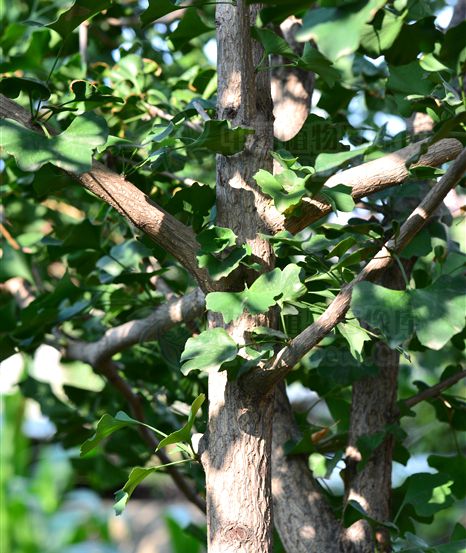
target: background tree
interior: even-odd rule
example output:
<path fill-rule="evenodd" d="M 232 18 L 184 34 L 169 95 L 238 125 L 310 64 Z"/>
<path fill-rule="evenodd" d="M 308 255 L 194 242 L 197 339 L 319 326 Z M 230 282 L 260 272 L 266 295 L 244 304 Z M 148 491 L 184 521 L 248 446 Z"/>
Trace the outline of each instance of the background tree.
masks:
<path fill-rule="evenodd" d="M 23 394 L 38 400 L 57 426 L 56 438 L 69 447 L 84 443 L 75 467 L 96 488 L 117 489 L 115 509 L 120 513 L 136 486 L 153 471 L 166 470 L 186 497 L 207 513 L 209 551 L 272 551 L 274 523 L 278 533 L 274 545 L 289 552 L 427 550 L 416 528 L 464 497 L 464 458 L 457 432 L 464 429 L 464 402 L 455 392 L 445 392 L 464 378 L 464 255 L 459 247 L 461 207 L 438 211 L 446 195 L 462 183 L 466 166 L 463 76 L 465 59 L 463 4 L 459 3 L 448 31 L 436 24 L 435 14 L 445 6 L 440 2 L 324 1 L 308 10 L 308 2 L 212 3 L 151 0 L 144 10 L 135 2 L 43 1 L 4 10 L 1 122 L 5 182 L 4 186 L 1 348 L 3 359 L 18 350 L 31 354 L 44 341 L 59 348 L 71 371 L 89 367 L 104 379 L 97 391 L 70 384 L 63 388 L 66 403 L 48 385 L 29 376 L 20 383 Z M 314 390 L 330 412 L 327 420 L 292 413 L 284 381 Z M 429 465 L 438 472 L 414 474 L 393 491 L 390 478 L 393 461 L 405 464 L 419 450 L 430 451 Z M 447 522 L 435 538 L 449 541 L 447 552 L 464 549 L 465 528 Z M 416 115 L 411 132 L 389 133 L 389 125 L 418 113 L 428 116 L 427 134 L 420 138 Z M 344 488 L 340 494 L 328 488 L 324 478 L 340 468 Z M 425 418 L 436 423 L 419 446 L 411 441 Z M 217 71 L 210 60 L 214 35 L 217 41 Z"/>

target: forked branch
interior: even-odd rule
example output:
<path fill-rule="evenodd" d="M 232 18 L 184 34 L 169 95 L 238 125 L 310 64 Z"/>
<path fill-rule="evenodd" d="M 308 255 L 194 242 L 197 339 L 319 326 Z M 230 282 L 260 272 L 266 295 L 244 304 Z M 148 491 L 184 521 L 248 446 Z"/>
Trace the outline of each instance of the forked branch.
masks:
<path fill-rule="evenodd" d="M 409 177 L 409 170 L 405 164 L 415 156 L 419 154 L 421 148 L 428 142 L 427 138 L 383 157 L 343 171 L 332 176 L 325 182 L 325 186 L 331 187 L 342 184 L 352 187 L 352 198 L 356 202 L 365 197 L 390 187 L 403 183 Z M 315 198 L 303 198 L 300 205 L 301 213 L 299 217 L 294 217 L 287 220 L 278 212 L 274 212 L 270 222 L 271 227 L 277 232 L 286 229 L 294 234 L 333 211 L 331 204 L 323 199 Z M 410 168 L 422 166 L 437 167 L 457 157 L 462 150 L 462 145 L 457 139 L 447 138 L 432 144 L 428 149 Z"/>
<path fill-rule="evenodd" d="M 281 350 L 271 364 L 250 375 L 251 385 L 264 392 L 287 375 L 301 358 L 315 346 L 341 322 L 350 306 L 352 291 L 355 285 L 361 281 L 374 279 L 394 261 L 393 254 L 401 251 L 414 237 L 428 221 L 448 193 L 464 175 L 466 168 L 466 148 L 461 153 L 445 174 L 432 188 L 423 200 L 401 227 L 398 236 L 389 240 L 353 281 L 344 287 L 320 317 L 292 340 L 290 344 Z"/>

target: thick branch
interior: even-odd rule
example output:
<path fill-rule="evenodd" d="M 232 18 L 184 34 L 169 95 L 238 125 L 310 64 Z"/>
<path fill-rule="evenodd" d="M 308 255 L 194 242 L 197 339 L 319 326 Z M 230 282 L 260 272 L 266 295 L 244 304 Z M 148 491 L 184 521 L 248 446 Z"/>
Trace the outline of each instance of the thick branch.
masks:
<path fill-rule="evenodd" d="M 464 175 L 466 168 L 466 149 L 464 149 L 442 178 L 434 185 L 425 198 L 401 227 L 397 237 L 388 241 L 352 282 L 345 286 L 328 307 L 318 320 L 308 327 L 292 340 L 291 344 L 281 350 L 271 365 L 250 375 L 251 384 L 263 391 L 286 376 L 300 359 L 333 330 L 338 323 L 342 321 L 350 306 L 352 290 L 357 283 L 366 280 L 372 280 L 381 274 L 393 261 L 392 253 L 399 253 L 424 226 L 450 190 Z"/>
<path fill-rule="evenodd" d="M 180 222 L 156 204 L 144 193 L 122 176 L 113 172 L 95 160 L 91 171 L 80 175 L 73 173 L 66 173 L 80 184 L 113 207 L 128 220 L 172 255 L 197 278 L 201 287 L 207 290 L 211 289 L 208 273 L 204 270 L 199 268 L 196 258 L 198 247 L 195 235 L 192 230 Z M 0 94 L 0 118 L 7 118 L 12 119 L 33 130 L 38 130 L 37 126 L 32 122 L 29 112 L 4 96 Z"/>
<path fill-rule="evenodd" d="M 466 378 L 466 370 L 463 370 L 449 377 L 435 385 L 431 387 L 427 388 L 423 390 L 419 393 L 403 401 L 404 405 L 409 408 L 411 408 L 420 403 L 427 400 L 434 398 L 438 396 L 446 389 L 452 386 L 464 378 Z"/>
<path fill-rule="evenodd" d="M 414 156 L 418 154 L 420 149 L 429 139 L 425 139 L 381 158 L 343 171 L 332 176 L 324 184 L 330 187 L 342 184 L 352 187 L 352 196 L 355 201 L 390 187 L 400 184 L 410 175 L 405 163 Z M 293 233 L 297 232 L 328 214 L 332 211 L 332 206 L 323 199 L 315 198 L 303 198 L 301 205 L 301 215 L 287 220 L 277 212 L 273 212 L 269 223 L 275 232 L 285 229 Z M 436 167 L 457 157 L 462 149 L 461 143 L 455 139 L 444 139 L 435 143 L 414 163 L 409 167 L 427 166 Z"/>
<path fill-rule="evenodd" d="M 202 315 L 205 307 L 204 295 L 200 289 L 197 289 L 183 297 L 174 299 L 156 308 L 154 312 L 145 318 L 131 321 L 107 330 L 102 338 L 95 342 L 87 342 L 75 341 L 68 344 L 65 355 L 70 359 L 78 359 L 96 367 L 117 353 L 139 343 L 157 339 L 165 332 L 175 325 L 184 322 L 188 322 Z"/>

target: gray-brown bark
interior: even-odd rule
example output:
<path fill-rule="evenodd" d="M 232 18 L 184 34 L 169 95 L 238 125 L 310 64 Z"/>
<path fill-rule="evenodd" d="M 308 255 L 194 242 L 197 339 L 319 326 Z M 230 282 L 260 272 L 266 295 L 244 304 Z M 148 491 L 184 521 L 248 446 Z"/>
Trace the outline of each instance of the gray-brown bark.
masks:
<path fill-rule="evenodd" d="M 209 418 L 208 429 L 201 443 L 201 458 L 206 474 L 206 489 L 208 521 L 208 545 L 210 553 L 240 552 L 245 553 L 268 552 L 272 550 L 271 444 L 273 401 L 273 393 L 266 394 L 259 399 L 238 381 L 228 382 L 225 371 L 209 374 Z M 255 184 L 252 176 L 261 168 L 272 170 L 270 152 L 273 138 L 272 105 L 270 94 L 270 77 L 267 71 L 254 72 L 262 55 L 262 47 L 251 38 L 250 29 L 257 12 L 257 7 L 250 8 L 245 2 L 239 1 L 236 6 L 218 3 L 216 11 L 218 49 L 218 118 L 230 120 L 233 126 L 244 125 L 255 130 L 242 153 L 229 157 L 217 156 L 217 225 L 232 228 L 240 242 L 249 244 L 257 261 L 267 270 L 274 266 L 270 245 L 258 237 L 258 233 L 270 231 L 264 221 L 268 203 Z M 244 316 L 226 328 L 239 344 L 244 343 L 244 333 L 258 324 L 271 324 L 269 316 L 256 317 Z M 256 275 L 243 271 L 237 272 L 223 284 L 230 289 L 242 289 L 245 281 L 254 279 Z M 221 317 L 210 315 L 210 326 L 222 326 Z"/>
<path fill-rule="evenodd" d="M 290 439 L 296 439 L 299 437 L 283 381 L 276 388 L 272 452 L 273 460 L 272 483 L 274 506 L 274 521 L 282 542 L 287 552 L 292 553 L 307 553 L 311 551 L 317 553 L 337 553 L 342 550 L 340 541 L 341 525 L 335 518 L 326 500 L 312 478 L 306 458 L 302 456 L 285 456 L 283 445 Z"/>
<path fill-rule="evenodd" d="M 271 84 L 272 88 L 274 123 L 274 136 L 283 141 L 289 140 L 297 134 L 306 120 L 310 110 L 314 83 L 314 73 L 294 67 L 286 67 L 287 59 L 281 56 L 272 56 L 271 63 L 273 67 Z M 302 22 L 294 16 L 289 16 L 280 26 L 277 30 L 290 45 L 296 53 L 301 54 L 303 49 L 303 44 L 295 42 L 295 35 Z"/>
<path fill-rule="evenodd" d="M 358 463 L 362 460 L 357 441 L 362 437 L 384 431 L 396 418 L 397 381 L 400 355 L 398 351 L 391 349 L 384 343 L 380 341 L 374 344 L 373 361 L 379 370 L 377 375 L 359 380 L 353 384 L 350 429 L 346 451 L 345 490 L 345 502 L 353 500 L 358 502 L 372 518 L 382 522 L 390 520 L 391 475 L 392 467 L 393 435 L 389 434 L 380 446 L 376 448 L 362 470 L 358 470 Z M 345 540 L 362 553 L 372 553 L 376 547 L 381 553 L 385 553 L 391 550 L 388 528 L 381 526 L 374 532 L 366 521 L 360 520 L 346 530 Z M 405 289 L 405 281 L 398 265 L 393 265 L 382 276 L 379 283 L 385 287 L 400 290 Z M 412 263 L 405 263 L 405 272 L 409 274 Z"/>

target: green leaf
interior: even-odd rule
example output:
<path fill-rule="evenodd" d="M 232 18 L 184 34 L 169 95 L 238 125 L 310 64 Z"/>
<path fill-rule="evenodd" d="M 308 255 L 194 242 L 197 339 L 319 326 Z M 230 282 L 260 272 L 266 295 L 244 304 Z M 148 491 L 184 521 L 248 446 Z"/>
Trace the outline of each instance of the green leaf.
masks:
<path fill-rule="evenodd" d="M 297 61 L 297 66 L 305 70 L 313 72 L 319 75 L 328 86 L 332 87 L 340 77 L 340 73 L 327 58 L 320 53 L 310 42 L 306 42 L 302 56 Z"/>
<path fill-rule="evenodd" d="M 206 25 L 199 16 L 196 9 L 192 8 L 186 10 L 178 26 L 170 35 L 170 39 L 177 50 L 179 50 L 191 40 L 209 31 L 213 30 L 213 28 Z"/>
<path fill-rule="evenodd" d="M 51 93 L 47 85 L 43 82 L 28 78 L 20 77 L 3 77 L 0 83 L 0 92 L 10 98 L 17 98 L 21 92 L 28 94 L 30 98 L 35 99 L 47 100 L 50 96 Z"/>
<path fill-rule="evenodd" d="M 361 45 L 368 55 L 375 58 L 381 55 L 392 46 L 399 34 L 403 26 L 407 13 L 404 15 L 396 14 L 388 10 L 384 10 L 378 12 L 371 24 L 364 24 L 361 34 Z"/>
<path fill-rule="evenodd" d="M 326 7 L 309 10 L 303 20 L 302 28 L 295 34 L 298 41 L 306 42 L 311 40 L 315 41 L 320 52 L 330 60 L 334 61 L 342 56 L 350 54 L 358 48 L 364 29 L 365 24 L 371 21 L 377 11 L 384 6 L 386 0 L 369 0 L 355 3 L 345 6 L 326 8 Z"/>
<path fill-rule="evenodd" d="M 352 355 L 356 360 L 361 361 L 363 357 L 361 356 L 364 345 L 365 342 L 370 340 L 370 337 L 365 329 L 356 324 L 340 323 L 337 328 L 348 343 Z"/>
<path fill-rule="evenodd" d="M 223 328 L 213 328 L 205 331 L 187 341 L 181 357 L 182 367 L 182 373 L 186 375 L 193 370 L 197 370 L 206 372 L 219 370 L 222 364 L 235 358 L 238 350 L 236 343 Z"/>
<path fill-rule="evenodd" d="M 274 305 L 278 303 L 282 308 L 285 303 L 294 301 L 303 294 L 306 290 L 299 277 L 301 268 L 294 264 L 289 264 L 283 271 L 277 268 L 258 277 L 252 285 L 241 292 L 217 292 L 209 293 L 206 297 L 206 305 L 209 310 L 222 313 L 225 322 L 227 323 L 237 318 L 246 310 L 252 314 L 264 313 Z"/>
<path fill-rule="evenodd" d="M 287 169 L 277 175 L 273 175 L 267 171 L 261 169 L 254 175 L 254 179 L 263 192 L 273 198 L 274 203 L 278 210 L 282 212 L 299 203 L 306 192 L 305 184 L 308 177 L 304 178 L 298 177 L 294 171 Z"/>
<path fill-rule="evenodd" d="M 176 3 L 169 0 L 149 0 L 149 4 L 146 10 L 140 16 L 143 26 L 146 26 L 160 18 L 181 8 Z"/>
<path fill-rule="evenodd" d="M 341 184 L 332 187 L 325 187 L 320 190 L 319 194 L 327 200 L 331 204 L 334 211 L 350 212 L 354 209 L 355 205 L 354 201 L 352 197 L 352 188 L 349 186 Z"/>
<path fill-rule="evenodd" d="M 441 473 L 447 474 L 452 477 L 453 483 L 450 488 L 452 492 L 458 500 L 464 499 L 466 496 L 466 480 L 464 476 L 466 473 L 466 457 L 461 454 L 451 456 L 431 455 L 428 458 L 428 464 L 437 470 Z"/>
<path fill-rule="evenodd" d="M 396 531 L 398 530 L 395 524 L 385 521 L 380 521 L 370 516 L 362 506 L 358 502 L 354 500 L 350 500 L 345 508 L 343 519 L 343 525 L 347 528 L 354 524 L 357 520 L 365 520 L 373 527 L 378 527 L 382 526 Z"/>
<path fill-rule="evenodd" d="M 402 94 L 410 94 L 429 95 L 434 87 L 434 83 L 428 78 L 429 76 L 422 68 L 417 60 L 406 65 L 394 66 L 390 66 L 390 76 L 387 82 L 387 89 Z"/>
<path fill-rule="evenodd" d="M 131 471 L 127 481 L 122 489 L 115 492 L 115 498 L 114 509 L 117 516 L 121 514 L 125 508 L 127 503 L 135 489 L 142 481 L 152 473 L 163 467 L 164 466 L 158 467 L 150 467 L 146 468 L 142 467 L 134 467 Z"/>
<path fill-rule="evenodd" d="M 264 49 L 265 55 L 280 55 L 292 59 L 298 58 L 297 54 L 293 50 L 286 40 L 279 36 L 270 29 L 253 27 L 251 30 L 252 36 L 260 42 Z"/>
<path fill-rule="evenodd" d="M 67 38 L 69 34 L 84 21 L 88 20 L 96 14 L 108 8 L 112 4 L 112 0 L 76 0 L 71 8 L 61 14 L 57 20 L 46 26 L 54 30 L 63 38 Z"/>
<path fill-rule="evenodd" d="M 352 159 L 357 156 L 365 153 L 368 147 L 364 146 L 364 147 L 357 148 L 352 150 L 334 153 L 322 153 L 317 156 L 315 164 L 315 172 L 323 172 L 327 171 L 331 169 L 335 169 L 344 163 Z"/>
<path fill-rule="evenodd" d="M 201 254 L 196 257 L 200 268 L 207 268 L 210 276 L 215 280 L 219 280 L 226 277 L 239 266 L 240 262 L 247 256 L 251 255 L 251 247 L 247 244 L 234 248 L 226 257 L 219 258 L 211 254 Z"/>
<path fill-rule="evenodd" d="M 451 495 L 451 486 L 453 482 L 449 475 L 439 473 L 435 474 L 425 473 L 418 473 L 410 476 L 403 487 L 406 487 L 406 492 L 403 503 L 412 505 L 419 516 L 427 517 L 433 515 L 437 512 L 450 506 L 453 502 L 453 498 Z"/>
<path fill-rule="evenodd" d="M 75 118 L 66 130 L 60 134 L 50 138 L 25 128 L 15 121 L 5 119 L 0 121 L 0 131 L 2 135 L 2 145 L 6 152 L 14 156 L 19 167 L 25 171 L 36 171 L 46 163 L 50 163 L 65 170 L 79 174 L 87 171 L 91 168 L 93 150 L 98 146 L 106 142 L 108 133 L 107 126 L 104 119 L 91 113 L 85 113 L 79 117 Z"/>
<path fill-rule="evenodd" d="M 74 100 L 79 101 L 96 102 L 100 104 L 109 102 L 116 103 L 124 103 L 124 99 L 113 95 L 111 88 L 104 86 L 98 87 L 85 80 L 74 80 L 70 86 L 71 91 L 74 95 Z"/>
<path fill-rule="evenodd" d="M 388 344 L 392 346 L 398 345 L 411 336 L 415 329 L 420 342 L 431 349 L 439 350 L 456 334 L 463 330 L 465 321 L 464 300 L 463 295 L 466 284 L 462 276 L 452 278 L 445 275 L 440 277 L 431 285 L 425 288 L 402 291 L 393 290 L 367 282 L 358 283 L 353 290 L 352 303 L 352 309 L 356 316 L 366 321 L 374 328 L 379 328 L 388 339 Z"/>
<path fill-rule="evenodd" d="M 464 294 L 466 287 L 465 279 L 461 276 L 453 278 L 446 276 L 441 276 L 431 285 L 426 288 L 411 290 L 417 337 L 422 344 L 434 350 L 440 350 L 456 334 L 463 330 L 466 316 Z"/>
<path fill-rule="evenodd" d="M 194 401 L 190 409 L 188 420 L 184 426 L 180 429 L 170 434 L 160 442 L 157 448 L 157 452 L 160 449 L 169 445 L 181 442 L 189 442 L 191 438 L 191 432 L 195 421 L 195 417 L 200 408 L 205 400 L 205 394 L 200 394 Z"/>
<path fill-rule="evenodd" d="M 352 297 L 351 308 L 356 317 L 368 323 L 374 328 L 380 329 L 386 338 L 389 345 L 393 347 L 398 345 L 408 338 L 412 333 L 414 329 L 414 322 L 412 318 L 411 297 L 407 291 L 392 290 L 369 282 L 360 282 L 354 287 Z"/>
<path fill-rule="evenodd" d="M 104 283 L 108 283 L 113 281 L 123 273 L 134 272 L 136 271 L 143 258 L 151 254 L 150 250 L 140 242 L 134 239 L 131 239 L 111 247 L 109 254 L 102 257 L 97 261 L 96 266 L 98 270 L 99 278 L 100 282 Z"/>
<path fill-rule="evenodd" d="M 236 154 L 244 149 L 248 135 L 254 134 L 254 130 L 241 127 L 231 129 L 227 121 L 223 120 L 210 120 L 205 122 L 205 126 L 201 135 L 196 141 L 188 147 L 192 149 L 199 148 L 206 148 L 214 152 L 227 156 Z"/>
<path fill-rule="evenodd" d="M 97 424 L 96 430 L 93 436 L 84 442 L 81 447 L 81 456 L 87 454 L 104 440 L 118 430 L 132 425 L 142 425 L 154 431 L 155 429 L 130 417 L 124 411 L 120 411 L 113 417 L 108 414 L 103 415 Z"/>
<path fill-rule="evenodd" d="M 212 226 L 200 232 L 197 236 L 197 240 L 203 253 L 217 253 L 223 251 L 225 248 L 234 246 L 236 243 L 236 234 L 231 229 L 223 227 Z"/>

